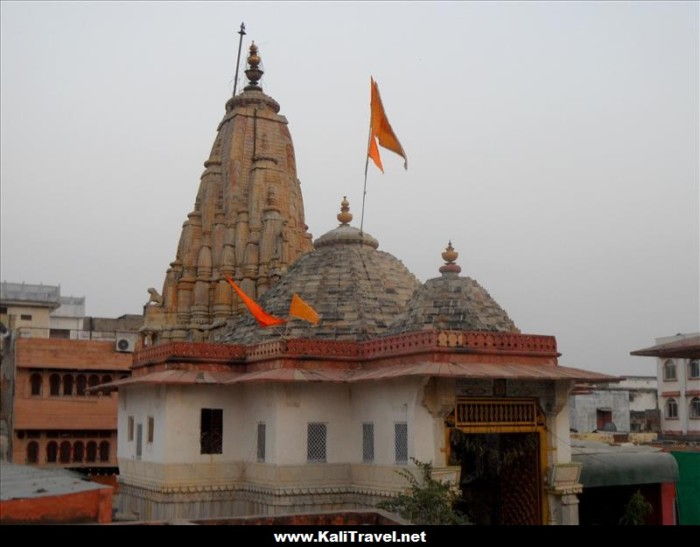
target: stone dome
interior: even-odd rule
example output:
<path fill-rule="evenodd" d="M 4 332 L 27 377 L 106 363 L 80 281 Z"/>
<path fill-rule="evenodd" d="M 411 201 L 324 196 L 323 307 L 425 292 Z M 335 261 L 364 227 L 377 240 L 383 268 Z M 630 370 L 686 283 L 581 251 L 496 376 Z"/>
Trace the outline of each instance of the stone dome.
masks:
<path fill-rule="evenodd" d="M 319 237 L 314 243 L 314 250 L 300 257 L 280 280 L 257 300 L 265 311 L 279 317 L 287 318 L 292 295 L 296 293 L 320 314 L 320 322 L 316 325 L 290 317 L 287 324 L 279 327 L 260 328 L 247 311 L 230 320 L 211 337 L 214 342 L 252 344 L 282 336 L 294 338 L 349 340 L 363 340 L 385 334 L 396 316 L 403 313 L 409 299 L 420 284 L 413 274 L 393 255 L 378 250 L 378 240 L 348 224 L 352 217 L 344 200 L 342 212 L 338 215 L 341 225 Z"/>
<path fill-rule="evenodd" d="M 461 269 L 455 262 L 458 255 L 450 244 L 442 255 L 446 262 L 440 269 L 441 277 L 431 279 L 417 289 L 408 302 L 404 313 L 393 322 L 388 332 L 392 334 L 433 329 L 440 330 L 490 331 L 503 332 L 520 332 L 508 315 L 479 283 L 468 277 L 459 276 Z"/>

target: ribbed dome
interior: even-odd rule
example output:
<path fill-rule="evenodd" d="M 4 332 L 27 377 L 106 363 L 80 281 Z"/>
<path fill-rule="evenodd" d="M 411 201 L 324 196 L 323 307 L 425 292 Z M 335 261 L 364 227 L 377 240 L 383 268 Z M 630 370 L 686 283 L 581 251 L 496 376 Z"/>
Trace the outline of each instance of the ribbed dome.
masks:
<path fill-rule="evenodd" d="M 395 320 L 389 330 L 391 334 L 432 329 L 441 330 L 491 331 L 504 332 L 520 332 L 504 310 L 494 301 L 487 291 L 471 278 L 458 276 L 461 268 L 454 262 L 458 255 L 450 245 L 443 255 L 447 263 L 440 268 L 441 277 L 431 279 L 417 289 L 409 301 L 404 314 Z"/>
<path fill-rule="evenodd" d="M 374 238 L 347 224 L 343 224 L 318 238 L 314 244 L 315 250 L 300 257 L 280 280 L 257 301 L 267 312 L 280 317 L 287 317 L 292 296 L 295 292 L 317 311 L 321 319 L 315 326 L 305 321 L 292 318 L 285 326 L 260 328 L 251 316 L 245 313 L 231 320 L 217 333 L 212 336 L 214 342 L 251 344 L 283 335 L 291 337 L 348 340 L 363 340 L 384 334 L 395 317 L 403 312 L 410 297 L 420 284 L 401 262 L 389 253 L 377 250 L 378 243 Z"/>

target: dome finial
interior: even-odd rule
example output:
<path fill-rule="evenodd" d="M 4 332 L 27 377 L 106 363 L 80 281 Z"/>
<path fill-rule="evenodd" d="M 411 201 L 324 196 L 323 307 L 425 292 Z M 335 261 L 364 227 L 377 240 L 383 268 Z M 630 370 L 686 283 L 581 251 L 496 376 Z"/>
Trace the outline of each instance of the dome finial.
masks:
<path fill-rule="evenodd" d="M 445 260 L 445 264 L 439 268 L 440 273 L 444 275 L 449 274 L 459 274 L 461 271 L 461 267 L 455 263 L 455 262 L 459 255 L 459 253 L 455 251 L 450 240 L 446 249 L 442 253 L 441 257 Z"/>
<path fill-rule="evenodd" d="M 341 212 L 337 216 L 338 221 L 345 225 L 349 224 L 353 220 L 353 215 L 349 211 L 349 203 L 345 195 L 341 203 Z"/>
<path fill-rule="evenodd" d="M 249 84 L 245 88 L 245 90 L 260 90 L 258 83 L 264 73 L 259 67 L 261 60 L 260 56 L 258 54 L 258 48 L 253 41 L 250 46 L 249 53 L 247 60 L 249 67 L 245 72 L 245 73 L 249 80 Z"/>

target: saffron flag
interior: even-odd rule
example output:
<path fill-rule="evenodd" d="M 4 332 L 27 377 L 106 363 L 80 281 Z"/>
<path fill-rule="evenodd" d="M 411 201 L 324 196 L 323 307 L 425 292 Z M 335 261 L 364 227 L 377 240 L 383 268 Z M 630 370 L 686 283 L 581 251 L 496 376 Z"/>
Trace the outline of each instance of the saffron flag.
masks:
<path fill-rule="evenodd" d="M 256 302 L 244 293 L 240 287 L 229 277 L 225 276 L 226 279 L 242 300 L 246 307 L 256 320 L 260 326 L 264 327 L 282 324 L 286 322 L 285 320 L 266 313 Z"/>
<path fill-rule="evenodd" d="M 371 77 L 371 111 L 370 134 L 370 141 L 368 147 L 368 155 L 379 169 L 384 172 L 377 144 L 382 147 L 394 152 L 404 158 L 404 166 L 407 170 L 407 157 L 389 122 L 384 109 L 376 82 Z"/>
<path fill-rule="evenodd" d="M 319 322 L 320 319 L 318 313 L 307 303 L 299 296 L 295 293 L 293 296 L 290 304 L 289 315 L 305 320 L 315 325 Z"/>

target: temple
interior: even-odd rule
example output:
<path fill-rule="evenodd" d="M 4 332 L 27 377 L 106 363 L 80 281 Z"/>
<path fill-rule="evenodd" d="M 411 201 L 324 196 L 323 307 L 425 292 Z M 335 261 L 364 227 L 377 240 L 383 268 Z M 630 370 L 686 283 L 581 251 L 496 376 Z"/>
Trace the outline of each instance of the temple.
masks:
<path fill-rule="evenodd" d="M 119 392 L 119 427 L 120 511 L 144 520 L 282 514 L 369 508 L 407 487 L 397 470 L 415 470 L 414 460 L 432 463 L 436 475 L 452 481 L 462 494 L 462 510 L 472 522 L 483 524 L 577 524 L 580 465 L 571 462 L 569 431 L 569 395 L 576 381 L 615 381 L 609 376 L 560 365 L 555 337 L 521 333 L 505 311 L 477 281 L 461 274 L 456 248 L 448 244 L 436 277 L 422 283 L 395 257 L 379 249 L 379 240 L 353 226 L 349 203 L 343 199 L 336 227 L 312 242 L 306 227 L 290 136 L 276 102 L 261 92 L 258 50 L 253 45 L 246 73 L 251 83 L 228 102 L 193 211 L 184 225 L 176 258 L 167 272 L 162 296 L 154 291 L 146 313 L 145 346 L 134 354 L 133 377 L 104 384 L 97 389 Z M 243 308 L 222 276 L 231 275 L 267 312 L 286 318 L 292 295 L 298 294 L 321 315 L 318 325 L 292 318 L 283 326 L 261 328 Z"/>

